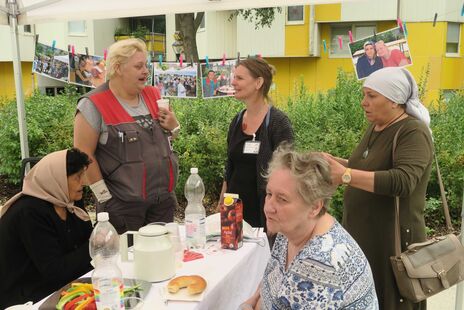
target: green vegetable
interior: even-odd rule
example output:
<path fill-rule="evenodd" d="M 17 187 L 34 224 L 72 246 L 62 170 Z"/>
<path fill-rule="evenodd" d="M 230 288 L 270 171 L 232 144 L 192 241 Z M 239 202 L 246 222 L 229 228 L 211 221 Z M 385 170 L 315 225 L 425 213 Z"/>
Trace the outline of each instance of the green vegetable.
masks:
<path fill-rule="evenodd" d="M 66 295 L 61 298 L 56 306 L 56 309 L 61 310 L 63 310 L 66 303 L 75 298 L 78 296 L 85 294 L 85 292 L 81 291 L 76 291 L 78 292 L 73 292 Z"/>

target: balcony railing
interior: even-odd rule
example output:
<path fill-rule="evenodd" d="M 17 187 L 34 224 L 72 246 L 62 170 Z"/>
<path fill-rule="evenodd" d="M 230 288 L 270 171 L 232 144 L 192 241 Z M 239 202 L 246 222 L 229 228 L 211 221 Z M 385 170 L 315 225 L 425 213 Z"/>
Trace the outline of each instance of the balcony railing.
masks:
<path fill-rule="evenodd" d="M 144 40 L 146 44 L 147 48 L 148 52 L 149 51 L 152 58 L 156 58 L 160 55 L 162 55 L 164 60 L 165 58 L 166 60 L 166 35 L 161 33 L 150 33 L 145 35 Z M 129 35 L 115 35 L 114 37 L 115 41 L 123 40 L 126 39 L 134 37 L 135 36 Z"/>

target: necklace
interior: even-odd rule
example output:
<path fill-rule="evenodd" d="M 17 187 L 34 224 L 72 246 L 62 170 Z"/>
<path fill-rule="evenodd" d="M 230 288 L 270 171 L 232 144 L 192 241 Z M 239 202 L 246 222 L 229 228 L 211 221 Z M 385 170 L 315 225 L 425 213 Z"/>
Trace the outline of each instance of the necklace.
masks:
<path fill-rule="evenodd" d="M 363 152 L 362 157 L 364 159 L 366 159 L 369 153 L 369 151 L 371 147 L 375 142 L 380 135 L 384 132 L 384 130 L 394 123 L 399 119 L 406 113 L 404 112 L 399 115 L 399 116 L 395 118 L 391 121 L 380 131 L 379 132 L 377 136 L 375 136 L 372 142 L 372 145 L 371 142 L 370 142 L 372 134 L 375 128 L 375 125 L 373 126 L 371 131 L 369 135 L 367 146 L 365 151 Z"/>

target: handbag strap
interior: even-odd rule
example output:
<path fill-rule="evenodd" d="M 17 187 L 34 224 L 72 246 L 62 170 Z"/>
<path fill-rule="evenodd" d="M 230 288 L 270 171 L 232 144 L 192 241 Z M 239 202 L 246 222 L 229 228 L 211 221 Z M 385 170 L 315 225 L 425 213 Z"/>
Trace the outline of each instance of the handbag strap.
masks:
<path fill-rule="evenodd" d="M 399 196 L 395 196 L 395 229 L 394 233 L 395 237 L 395 256 L 399 257 L 401 253 L 400 229 L 399 210 Z M 404 125 L 402 125 L 397 131 L 395 134 L 393 141 L 392 152 L 392 160 L 394 163 L 395 159 L 395 154 L 398 136 L 400 131 Z"/>
<path fill-rule="evenodd" d="M 447 202 L 445 191 L 440 170 L 437 157 L 435 152 L 434 151 L 434 156 L 436 168 L 440 191 L 443 209 L 445 218 L 446 226 L 448 232 L 452 232 L 453 230 L 453 226 L 452 226 L 449 212 L 449 208 Z"/>
<path fill-rule="evenodd" d="M 447 229 L 450 232 L 454 231 L 452 226 L 447 202 L 443 183 L 438 163 L 438 161 L 435 151 L 434 156 L 436 167 L 438 180 L 440 189 L 442 204 L 444 212 Z M 395 196 L 395 255 L 398 257 L 401 253 L 400 229 L 399 210 L 399 196 Z M 397 143 L 397 139 L 400 131 L 403 126 L 401 126 L 396 133 L 393 140 L 392 155 L 392 160 L 395 161 L 395 152 Z"/>

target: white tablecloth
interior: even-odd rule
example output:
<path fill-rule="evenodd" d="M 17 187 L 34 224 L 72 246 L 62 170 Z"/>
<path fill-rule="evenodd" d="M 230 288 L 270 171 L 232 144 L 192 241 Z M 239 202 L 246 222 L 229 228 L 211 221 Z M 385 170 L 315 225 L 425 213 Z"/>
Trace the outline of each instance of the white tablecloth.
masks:
<path fill-rule="evenodd" d="M 199 302 L 191 302 L 169 301 L 165 304 L 160 294 L 160 289 L 166 286 L 168 281 L 157 283 L 153 283 L 149 294 L 145 300 L 144 309 L 163 310 L 167 309 L 184 310 L 196 309 L 225 310 L 237 310 L 238 306 L 253 294 L 262 278 L 267 262 L 270 256 L 270 251 L 267 239 L 264 234 L 260 234 L 264 241 L 261 246 L 256 243 L 244 242 L 243 246 L 237 250 L 229 250 L 221 249 L 214 253 L 206 254 L 205 258 L 196 260 L 189 262 L 183 262 L 181 267 L 176 270 L 176 276 L 196 274 L 204 277 L 207 282 L 207 287 L 205 291 L 203 300 Z M 133 267 L 133 263 L 121 263 L 121 268 L 124 278 L 135 278 Z M 38 309 L 42 301 L 34 305 L 34 309 Z M 86 277 L 91 276 L 91 272 L 83 276 Z"/>

